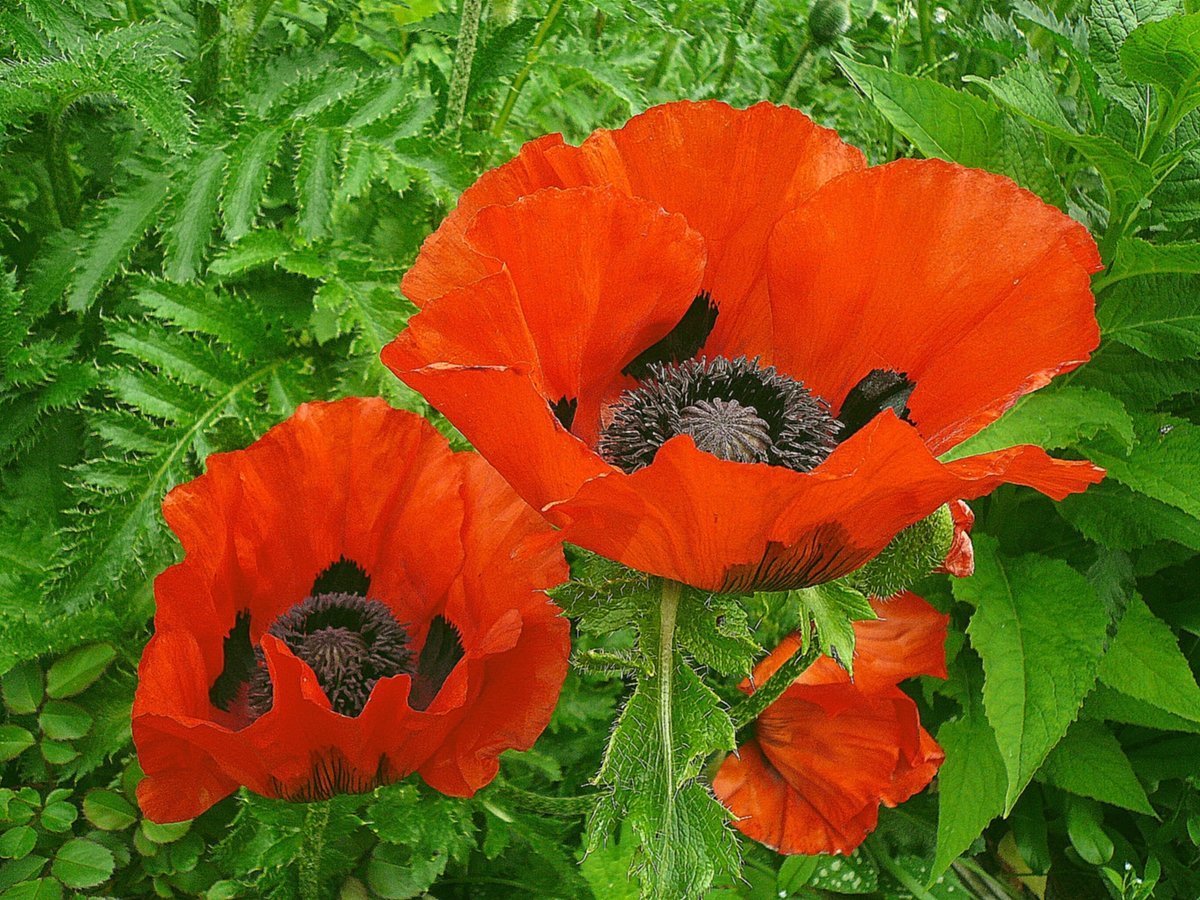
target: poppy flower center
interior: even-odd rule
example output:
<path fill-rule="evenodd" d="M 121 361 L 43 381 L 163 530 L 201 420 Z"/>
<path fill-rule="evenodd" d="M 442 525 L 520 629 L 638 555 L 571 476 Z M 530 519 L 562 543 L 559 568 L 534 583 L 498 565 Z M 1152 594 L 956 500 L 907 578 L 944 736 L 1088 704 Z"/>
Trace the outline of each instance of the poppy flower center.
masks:
<path fill-rule="evenodd" d="M 321 593 L 307 598 L 281 615 L 267 630 L 281 640 L 311 668 L 335 712 L 351 717 L 361 713 L 375 685 L 380 679 L 412 671 L 407 632 L 384 603 L 350 593 Z M 255 650 L 260 661 L 249 681 L 249 706 L 254 715 L 262 715 L 272 707 L 273 689 L 261 650 Z"/>
<path fill-rule="evenodd" d="M 802 472 L 815 468 L 833 451 L 843 427 L 823 400 L 815 396 L 801 383 L 743 356 L 733 360 L 720 357 L 649 366 L 647 378 L 636 388 L 622 394 L 611 410 L 613 418 L 600 437 L 598 450 L 609 462 L 630 473 L 650 464 L 661 445 L 682 433 L 691 436 L 699 449 L 725 460 L 778 465 Z"/>

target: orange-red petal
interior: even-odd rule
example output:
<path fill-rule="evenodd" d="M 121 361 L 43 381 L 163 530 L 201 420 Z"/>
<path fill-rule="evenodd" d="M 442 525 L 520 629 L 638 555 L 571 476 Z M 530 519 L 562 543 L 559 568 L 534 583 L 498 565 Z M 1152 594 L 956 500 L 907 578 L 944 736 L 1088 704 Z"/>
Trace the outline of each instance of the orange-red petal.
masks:
<path fill-rule="evenodd" d="M 942 565 L 936 571 L 960 577 L 968 577 L 974 573 L 974 553 L 970 533 L 974 523 L 974 514 L 969 505 L 960 499 L 949 504 L 952 517 L 953 535 L 950 548 Z"/>
<path fill-rule="evenodd" d="M 780 222 L 771 239 L 769 275 L 776 364 L 837 406 L 856 383 L 874 368 L 905 372 L 917 385 L 909 403 L 911 417 L 935 453 L 942 453 L 995 419 L 1021 396 L 1085 361 L 1100 341 L 1089 277 L 1102 266 L 1096 247 L 1085 228 L 1006 178 L 936 160 L 902 160 L 836 178 Z"/>

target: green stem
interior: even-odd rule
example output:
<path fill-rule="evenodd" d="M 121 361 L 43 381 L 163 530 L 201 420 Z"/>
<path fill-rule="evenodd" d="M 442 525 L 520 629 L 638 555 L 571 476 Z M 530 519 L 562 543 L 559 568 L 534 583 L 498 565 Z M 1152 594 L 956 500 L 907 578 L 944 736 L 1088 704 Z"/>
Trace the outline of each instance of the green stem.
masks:
<path fill-rule="evenodd" d="M 573 796 L 558 796 L 544 795 L 517 787 L 497 778 L 493 785 L 492 790 L 499 798 L 506 799 L 525 809 L 539 814 L 564 818 L 575 818 L 589 814 L 603 794 L 598 792 Z"/>
<path fill-rule="evenodd" d="M 687 0 L 680 0 L 671 21 L 673 28 L 653 69 L 648 78 L 648 87 L 654 88 L 659 85 L 669 69 L 670 65 L 680 41 L 678 29 L 679 24 L 683 19 L 687 4 Z"/>
<path fill-rule="evenodd" d="M 736 27 L 731 28 L 727 40 L 723 56 L 722 65 L 715 88 L 714 93 L 718 98 L 722 95 L 736 67 L 738 46 L 738 34 L 745 30 L 753 14 L 757 4 L 757 0 L 746 0 L 738 14 Z"/>
<path fill-rule="evenodd" d="M 478 31 L 482 13 L 483 0 L 462 0 L 462 8 L 457 46 L 449 85 L 446 118 L 446 126 L 449 131 L 458 134 L 463 121 L 474 56 L 476 51 Z"/>
<path fill-rule="evenodd" d="M 934 43 L 931 0 L 918 0 L 918 22 L 923 62 L 929 67 L 933 67 L 936 62 L 936 53 Z"/>
<path fill-rule="evenodd" d="M 197 56 L 196 77 L 193 92 L 193 98 L 197 104 L 205 104 L 216 95 L 220 72 L 220 8 L 214 0 L 196 0 L 194 7 L 194 15 L 196 28 Z"/>
<path fill-rule="evenodd" d="M 330 800 L 309 803 L 302 830 L 302 844 L 299 859 L 298 881 L 300 900 L 320 900 L 320 864 L 325 842 L 325 831 L 330 815 Z"/>
<path fill-rule="evenodd" d="M 565 0 L 553 0 L 551 5 L 536 34 L 527 56 L 526 64 L 518 74 L 510 87 L 497 120 L 492 129 L 494 135 L 498 137 L 502 135 L 512 113 L 517 99 L 529 77 L 540 50 L 546 40 L 553 25 L 564 5 Z"/>
<path fill-rule="evenodd" d="M 679 582 L 664 579 L 661 588 L 659 626 L 659 640 L 657 664 L 658 696 L 658 723 L 662 741 L 665 781 L 668 791 L 665 807 L 669 810 L 673 804 L 676 785 L 673 721 L 674 637 L 677 613 L 683 587 Z"/>
<path fill-rule="evenodd" d="M 75 97 L 70 95 L 61 100 L 49 115 L 49 132 L 46 150 L 46 165 L 53 197 L 59 220 L 69 228 L 75 225 L 79 212 L 79 194 L 66 146 L 64 133 L 66 112 Z"/>
<path fill-rule="evenodd" d="M 893 860 L 885 848 L 879 846 L 877 837 L 868 838 L 865 848 L 872 859 L 883 868 L 910 893 L 917 900 L 937 900 L 916 878 Z"/>
<path fill-rule="evenodd" d="M 785 86 L 779 97 L 779 103 L 783 105 L 792 105 L 799 86 L 802 66 L 812 46 L 811 35 L 806 35 L 791 66 Z"/>
<path fill-rule="evenodd" d="M 735 728 L 741 728 L 758 718 L 764 710 L 777 700 L 816 659 L 819 653 L 814 645 L 806 651 L 798 651 L 785 661 L 767 681 L 756 687 L 755 692 L 732 708 L 730 714 Z"/>

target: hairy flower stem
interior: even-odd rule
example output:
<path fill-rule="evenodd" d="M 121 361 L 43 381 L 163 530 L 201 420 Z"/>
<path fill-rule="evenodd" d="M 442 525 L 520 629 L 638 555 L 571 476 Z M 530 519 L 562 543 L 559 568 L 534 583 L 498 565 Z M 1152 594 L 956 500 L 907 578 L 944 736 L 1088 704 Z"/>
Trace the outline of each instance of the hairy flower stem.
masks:
<path fill-rule="evenodd" d="M 325 832 L 330 816 L 330 801 L 326 800 L 309 804 L 302 829 L 302 843 L 299 859 L 298 882 L 300 900 L 321 900 L 320 866 L 325 840 Z"/>
<path fill-rule="evenodd" d="M 810 51 L 812 44 L 811 37 L 806 35 L 799 49 L 789 70 L 789 74 L 779 98 L 778 102 L 783 105 L 791 105 L 794 101 L 801 79 L 802 66 Z"/>
<path fill-rule="evenodd" d="M 501 136 L 513 111 L 517 98 L 529 77 L 540 49 L 546 40 L 553 25 L 564 5 L 565 0 L 554 0 L 536 33 L 528 54 L 526 63 L 514 80 L 508 91 L 500 113 L 492 129 L 494 136 Z"/>
<path fill-rule="evenodd" d="M 676 782 L 674 767 L 674 751 L 673 714 L 674 636 L 677 613 L 683 587 L 680 583 L 665 578 L 662 582 L 660 602 L 658 659 L 657 663 L 658 693 L 658 720 L 662 743 L 664 772 L 668 795 L 665 799 L 668 810 L 673 805 Z"/>
<path fill-rule="evenodd" d="M 737 17 L 737 27 L 730 28 L 723 56 L 722 66 L 719 73 L 714 93 L 718 97 L 722 96 L 736 67 L 738 52 L 738 35 L 746 30 L 757 4 L 757 0 L 745 0 L 743 5 Z"/>
<path fill-rule="evenodd" d="M 492 791 L 499 799 L 507 800 L 524 809 L 538 814 L 564 818 L 575 818 L 588 815 L 595 806 L 602 794 L 598 792 L 574 796 L 550 796 L 526 790 L 510 784 L 498 777 L 493 784 Z"/>
<path fill-rule="evenodd" d="M 819 653 L 814 645 L 806 651 L 798 651 L 785 661 L 773 675 L 762 684 L 757 686 L 755 692 L 732 708 L 730 715 L 735 728 L 740 728 L 755 720 L 768 707 L 778 699 L 815 660 Z"/>
<path fill-rule="evenodd" d="M 474 56 L 476 51 L 477 39 L 483 4 L 483 0 L 463 0 L 458 40 L 449 87 L 445 122 L 447 130 L 458 134 L 463 121 Z"/>

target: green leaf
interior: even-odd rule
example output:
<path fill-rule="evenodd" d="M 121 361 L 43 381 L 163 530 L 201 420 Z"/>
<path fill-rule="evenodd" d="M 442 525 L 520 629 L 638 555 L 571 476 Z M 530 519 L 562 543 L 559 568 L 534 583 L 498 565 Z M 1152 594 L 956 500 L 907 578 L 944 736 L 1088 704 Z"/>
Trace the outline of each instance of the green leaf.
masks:
<path fill-rule="evenodd" d="M 1144 24 L 1132 32 L 1121 47 L 1120 58 L 1124 71 L 1132 80 L 1153 84 L 1165 90 L 1173 99 L 1170 114 L 1164 124 L 1165 129 L 1172 129 L 1191 111 L 1200 106 L 1200 13 L 1173 17 Z"/>
<path fill-rule="evenodd" d="M 1095 288 L 1098 292 L 1104 287 L 1131 277 L 1164 274 L 1200 274 L 1200 242 L 1152 243 L 1140 238 L 1124 238 L 1118 245 L 1116 255 L 1109 273 L 1096 281 Z M 1101 307 L 1101 318 L 1105 313 L 1130 312 L 1134 310 L 1118 310 L 1110 308 L 1118 305 L 1116 301 L 1110 301 Z M 1172 282 L 1159 282 L 1164 286 L 1172 284 L 1178 287 L 1183 283 L 1179 280 Z M 1140 292 L 1147 292 L 1144 286 Z"/>
<path fill-rule="evenodd" d="M 48 861 L 45 857 L 34 855 L 29 855 L 20 860 L 13 860 L 0 866 L 0 897 L 8 896 L 7 892 L 15 886 L 24 887 L 23 882 L 28 882 L 37 878 L 44 869 Z M 61 896 L 61 889 L 57 896 Z"/>
<path fill-rule="evenodd" d="M 1100 667 L 1099 674 L 1101 683 L 1129 697 L 1195 723 L 1200 723 L 1200 688 L 1170 626 L 1154 615 L 1142 599 L 1136 596 L 1130 603 Z"/>
<path fill-rule="evenodd" d="M 868 65 L 834 53 L 835 59 L 890 123 L 925 155 L 1003 173 L 1055 205 L 1065 205 L 1065 197 L 1060 180 L 1047 159 L 1042 141 L 1030 126 L 980 98 L 933 81 Z"/>
<path fill-rule="evenodd" d="M 300 210 L 298 221 L 300 234 L 309 242 L 317 240 L 327 233 L 332 208 L 335 184 L 335 167 L 338 149 L 332 130 L 323 128 L 310 128 L 305 131 L 299 153 L 299 161 L 296 173 L 296 192 Z"/>
<path fill-rule="evenodd" d="M 109 643 L 96 643 L 77 648 L 55 662 L 48 671 L 46 692 L 51 698 L 60 699 L 74 696 L 82 692 L 93 684 L 102 676 L 116 656 L 116 649 Z"/>
<path fill-rule="evenodd" d="M 1082 493 L 1070 496 L 1056 506 L 1058 512 L 1086 537 L 1110 549 L 1127 551 L 1140 549 L 1159 541 L 1173 541 L 1200 552 L 1200 520 L 1173 506 L 1134 491 L 1114 480 L 1108 479 Z"/>
<path fill-rule="evenodd" d="M 1093 721 L 1078 721 L 1072 725 L 1063 739 L 1048 756 L 1037 776 L 1040 780 L 1072 793 L 1149 815 L 1155 815 L 1145 792 L 1119 742 L 1103 724 Z"/>
<path fill-rule="evenodd" d="M 81 706 L 70 701 L 50 700 L 43 708 L 38 720 L 43 733 L 52 740 L 71 740 L 84 736 L 91 727 L 93 720 L 90 714 Z"/>
<path fill-rule="evenodd" d="M 182 282 L 191 280 L 198 274 L 203 257 L 211 241 L 217 215 L 218 199 L 225 174 L 226 158 L 224 151 L 218 148 L 210 151 L 194 164 L 194 170 L 185 190 L 177 200 L 174 218 L 165 228 L 165 254 L 162 273 L 170 280 Z"/>
<path fill-rule="evenodd" d="M 1034 444 L 1049 449 L 1074 447 L 1102 432 L 1109 434 L 1127 448 L 1132 447 L 1134 440 L 1134 423 L 1121 401 L 1112 395 L 1095 389 L 1071 386 L 1027 394 L 998 420 L 949 451 L 942 458 L 947 461 L 1024 444 Z"/>
<path fill-rule="evenodd" d="M 43 757 L 48 764 L 59 766 L 68 764 L 78 757 L 79 753 L 71 744 L 52 740 L 44 739 L 41 743 L 39 748 Z"/>
<path fill-rule="evenodd" d="M 1143 23 L 1166 18 L 1180 12 L 1179 0 L 1096 0 L 1091 5 L 1087 21 L 1091 55 L 1098 71 L 1111 83 L 1120 83 L 1125 79 L 1120 58 L 1122 47 L 1131 33 Z"/>
<path fill-rule="evenodd" d="M 1121 282 L 1109 293 L 1097 316 L 1105 337 L 1127 345 L 1153 358 L 1168 360 L 1194 358 L 1200 354 L 1200 279 L 1177 275 L 1162 275 Z"/>
<path fill-rule="evenodd" d="M 815 627 L 815 639 L 821 652 L 834 658 L 852 675 L 855 640 L 853 622 L 871 620 L 878 618 L 868 597 L 844 581 L 835 581 L 813 587 L 789 592 L 787 598 L 800 606 L 802 621 L 811 621 Z M 805 639 L 803 649 L 807 650 L 809 629 L 802 628 L 801 632 Z"/>
<path fill-rule="evenodd" d="M 1112 840 L 1103 829 L 1103 814 L 1100 807 L 1093 800 L 1073 796 L 1067 804 L 1066 817 L 1068 836 L 1073 847 L 1085 861 L 1095 866 L 1102 865 L 1112 858 L 1114 847 Z"/>
<path fill-rule="evenodd" d="M 90 792 L 83 801 L 83 812 L 88 821 L 94 826 L 104 831 L 120 831 L 134 824 L 138 818 L 137 810 L 120 794 L 114 791 L 99 789 Z"/>
<path fill-rule="evenodd" d="M 1124 455 L 1109 443 L 1099 441 L 1087 448 L 1090 459 L 1107 469 L 1109 476 L 1138 492 L 1178 508 L 1195 517 L 1200 517 L 1200 427 L 1184 420 L 1162 416 L 1143 418 L 1136 423 L 1136 444 L 1128 454 Z"/>
<path fill-rule="evenodd" d="M 141 819 L 140 832 L 152 843 L 158 845 L 170 844 L 180 840 L 191 830 L 192 821 L 162 824 L 155 823 L 147 819 Z"/>
<path fill-rule="evenodd" d="M 224 235 L 227 241 L 235 241 L 251 230 L 261 204 L 271 166 L 277 155 L 284 133 L 281 126 L 243 133 L 230 149 L 230 161 L 224 187 L 222 209 L 224 224 Z"/>
<path fill-rule="evenodd" d="M 972 697 L 972 702 L 962 716 L 943 725 L 937 733 L 937 740 L 945 752 L 947 758 L 939 771 L 937 849 L 930 880 L 942 874 L 975 840 L 992 820 L 1005 812 L 1008 781 L 1005 762 L 997 745 L 996 737 L 981 705 Z"/>
<path fill-rule="evenodd" d="M 54 878 L 40 878 L 33 881 L 29 881 L 19 884 L 0 894 L 0 900 L 60 900 L 63 896 L 62 882 Z"/>
<path fill-rule="evenodd" d="M 24 825 L 9 829 L 0 835 L 0 857 L 11 859 L 21 859 L 29 855 L 35 849 L 37 838 L 37 832 L 30 826 Z"/>
<path fill-rule="evenodd" d="M 858 849 L 847 856 L 816 856 L 817 865 L 806 885 L 817 890 L 823 890 L 846 895 L 857 895 L 873 893 L 879 889 L 879 874 L 876 865 Z"/>
<path fill-rule="evenodd" d="M 1034 554 L 1011 558 L 1002 557 L 994 539 L 980 534 L 975 540 L 977 570 L 974 577 L 953 582 L 955 597 L 975 607 L 967 632 L 984 665 L 985 681 L 983 693 L 985 708 L 1003 758 L 1008 778 L 1005 813 L 1010 811 L 1026 785 L 1077 716 L 1084 697 L 1095 684 L 1106 639 L 1109 618 L 1089 581 L 1063 562 Z"/>
<path fill-rule="evenodd" d="M 78 810 L 73 804 L 62 801 L 47 803 L 42 812 L 40 818 L 41 825 L 47 831 L 53 833 L 63 833 L 69 831 L 77 819 L 79 814 Z"/>
<path fill-rule="evenodd" d="M 43 672 L 37 660 L 30 660 L 19 664 L 8 671 L 0 682 L 0 689 L 6 707 L 11 714 L 30 714 L 36 712 L 43 700 L 45 692 Z"/>
<path fill-rule="evenodd" d="M 115 275 L 154 223 L 168 196 L 168 179 L 160 174 L 148 174 L 130 190 L 121 192 L 103 204 L 86 230 L 79 257 L 75 264 L 66 299 L 71 310 L 86 310 Z"/>
<path fill-rule="evenodd" d="M 35 743 L 35 737 L 26 729 L 16 725 L 0 725 L 0 763 L 6 762 L 17 757 Z"/>
<path fill-rule="evenodd" d="M 685 588 L 679 609 L 677 634 L 680 645 L 699 663 L 727 676 L 743 676 L 749 674 L 754 657 L 762 650 L 751 634 L 747 614 L 736 597 L 718 595 Z"/>
<path fill-rule="evenodd" d="M 115 862 L 112 852 L 107 848 L 90 840 L 79 838 L 67 842 L 58 851 L 52 864 L 51 872 L 69 888 L 77 890 L 96 886 L 108 880 L 112 875 L 115 868 Z"/>

